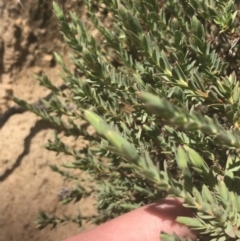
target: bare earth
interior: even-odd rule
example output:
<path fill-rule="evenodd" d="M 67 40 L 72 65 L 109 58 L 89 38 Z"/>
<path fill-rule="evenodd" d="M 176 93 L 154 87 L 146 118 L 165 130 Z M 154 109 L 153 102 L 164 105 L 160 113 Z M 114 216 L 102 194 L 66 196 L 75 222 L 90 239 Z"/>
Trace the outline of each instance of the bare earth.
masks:
<path fill-rule="evenodd" d="M 71 161 L 69 157 L 55 154 L 44 149 L 47 140 L 53 138 L 53 130 L 49 124 L 41 120 L 32 113 L 27 113 L 15 115 L 9 119 L 0 131 L 0 198 L 1 202 L 0 209 L 0 241 L 34 241 L 41 240 L 48 241 L 59 240 L 90 228 L 89 224 L 80 229 L 74 224 L 67 224 L 52 231 L 48 228 L 38 231 L 34 222 L 40 209 L 47 210 L 51 213 L 75 214 L 78 209 L 85 213 L 93 213 L 93 200 L 81 201 L 80 203 L 63 206 L 58 203 L 56 192 L 63 187 L 70 186 L 57 174 L 52 172 L 48 165 Z M 53 50 L 65 56 L 68 51 L 62 40 L 59 30 L 57 21 L 52 13 L 52 1 L 46 0 L 22 0 L 23 8 L 16 1 L 6 0 L 0 0 L 0 115 L 10 107 L 16 105 L 10 100 L 13 95 L 33 103 L 50 92 L 39 85 L 32 75 L 44 72 L 58 85 L 62 82 L 58 75 L 59 67 L 55 65 L 53 57 Z M 57 0 L 66 11 L 73 10 L 77 12 L 81 18 L 85 18 L 81 0 Z M 69 138 L 64 141 L 73 146 L 73 140 Z M 80 146 L 85 144 L 83 139 L 77 144 Z"/>

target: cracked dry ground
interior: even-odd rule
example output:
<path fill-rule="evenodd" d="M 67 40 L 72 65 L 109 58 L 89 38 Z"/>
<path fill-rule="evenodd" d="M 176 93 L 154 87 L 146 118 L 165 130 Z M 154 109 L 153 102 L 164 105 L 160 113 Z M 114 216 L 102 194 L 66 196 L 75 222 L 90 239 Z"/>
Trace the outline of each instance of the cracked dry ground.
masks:
<path fill-rule="evenodd" d="M 79 208 L 84 214 L 93 212 L 93 199 L 65 206 L 61 206 L 58 202 L 56 194 L 58 190 L 68 184 L 57 174 L 52 172 L 48 165 L 71 161 L 69 157 L 55 154 L 44 149 L 47 140 L 53 138 L 53 130 L 49 124 L 41 120 L 32 113 L 28 112 L 12 116 L 0 130 L 0 198 L 1 202 L 0 209 L 0 241 L 16 241 L 21 240 L 30 241 L 45 240 L 43 241 L 60 240 L 92 226 L 86 225 L 80 230 L 74 224 L 67 224 L 52 231 L 48 228 L 41 231 L 37 230 L 34 222 L 37 216 L 37 212 L 42 209 L 57 214 L 61 213 L 74 214 Z M 61 80 L 58 75 L 58 67 L 54 64 L 53 51 L 57 51 L 61 54 L 66 55 L 67 50 L 58 31 L 58 24 L 52 13 L 52 1 L 46 0 L 22 0 L 23 8 L 17 5 L 17 1 L 0 0 L 0 115 L 10 107 L 16 105 L 10 100 L 13 95 L 30 102 L 34 102 L 48 94 L 48 90 L 40 86 L 31 75 L 45 72 L 56 85 L 61 84 Z M 57 0 L 66 11 L 75 10 L 84 20 L 84 13 L 82 2 L 78 0 Z M 69 138 L 64 141 L 70 145 L 77 145 Z M 85 145 L 85 141 L 80 139 L 77 146 Z"/>

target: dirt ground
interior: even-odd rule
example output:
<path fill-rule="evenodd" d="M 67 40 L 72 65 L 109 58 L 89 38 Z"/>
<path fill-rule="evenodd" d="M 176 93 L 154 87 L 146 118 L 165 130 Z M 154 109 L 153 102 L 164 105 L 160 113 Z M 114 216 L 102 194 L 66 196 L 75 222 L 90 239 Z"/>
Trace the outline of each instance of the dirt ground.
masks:
<path fill-rule="evenodd" d="M 78 209 L 85 213 L 93 213 L 93 200 L 84 200 L 79 203 L 65 206 L 59 205 L 56 193 L 68 184 L 57 174 L 51 171 L 48 164 L 55 164 L 70 161 L 69 157 L 62 156 L 45 150 L 44 146 L 53 135 L 52 127 L 31 113 L 27 113 L 15 115 L 9 119 L 0 131 L 0 198 L 1 202 L 0 209 L 0 241 L 33 241 L 42 240 L 46 241 L 59 240 L 90 228 L 90 225 L 85 225 L 80 231 L 74 223 L 61 226 L 52 231 L 48 228 L 41 231 L 37 230 L 34 222 L 40 209 L 47 210 L 51 213 L 57 213 L 75 214 Z M 22 0 L 23 7 L 17 1 L 5 0 L 0 0 L 0 115 L 10 107 L 16 105 L 10 100 L 13 95 L 33 103 L 50 92 L 39 85 L 32 75 L 44 72 L 58 85 L 62 82 L 58 75 L 59 67 L 54 63 L 53 50 L 65 56 L 68 51 L 59 32 L 58 22 L 52 12 L 52 1 L 46 0 Z M 74 10 L 80 17 L 84 19 L 84 11 L 82 0 L 54 0 L 63 6 L 65 11 Z M 74 142 L 70 138 L 65 140 L 70 145 Z"/>

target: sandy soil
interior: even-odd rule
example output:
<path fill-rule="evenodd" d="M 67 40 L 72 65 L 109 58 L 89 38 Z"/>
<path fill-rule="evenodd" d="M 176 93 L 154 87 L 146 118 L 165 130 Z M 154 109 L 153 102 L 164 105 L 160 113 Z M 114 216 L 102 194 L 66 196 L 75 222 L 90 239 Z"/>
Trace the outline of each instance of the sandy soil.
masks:
<path fill-rule="evenodd" d="M 57 194 L 58 190 L 65 186 L 70 186 L 57 174 L 52 172 L 48 165 L 71 161 L 70 158 L 47 151 L 43 147 L 53 135 L 53 129 L 49 124 L 41 120 L 31 113 L 26 113 L 12 116 L 0 131 L 0 198 L 1 202 L 0 209 L 0 241 L 16 241 L 59 240 L 92 227 L 86 224 L 80 231 L 74 223 L 61 226 L 52 231 L 47 228 L 41 231 L 36 230 L 35 220 L 40 209 L 47 210 L 51 213 L 57 213 L 75 214 L 78 209 L 86 213 L 93 213 L 93 200 L 84 200 L 79 203 L 62 206 L 58 203 Z M 0 0 L 0 115 L 10 107 L 16 105 L 10 100 L 13 95 L 31 102 L 36 101 L 50 92 L 39 85 L 32 75 L 44 72 L 57 84 L 61 83 L 58 73 L 59 68 L 54 62 L 53 51 L 57 51 L 61 54 L 66 55 L 67 49 L 62 40 L 59 30 L 57 21 L 52 13 L 52 1 L 46 0 L 22 0 L 23 7 L 17 3 L 19 1 Z M 80 17 L 84 16 L 82 0 L 57 0 L 66 11 L 73 10 L 77 12 Z M 74 143 L 70 138 L 65 140 L 70 145 Z M 77 143 L 81 146 L 84 142 Z"/>

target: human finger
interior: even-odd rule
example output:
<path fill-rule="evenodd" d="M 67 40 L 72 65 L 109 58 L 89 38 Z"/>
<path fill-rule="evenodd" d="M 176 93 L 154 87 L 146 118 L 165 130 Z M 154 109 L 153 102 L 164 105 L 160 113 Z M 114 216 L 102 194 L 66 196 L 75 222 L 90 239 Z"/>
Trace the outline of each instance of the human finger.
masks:
<path fill-rule="evenodd" d="M 181 201 L 177 199 L 169 198 L 140 208 L 125 214 L 112 220 L 105 223 L 91 230 L 67 239 L 63 241 L 92 241 L 96 240 L 101 241 L 160 241 L 160 232 L 164 231 L 171 234 L 175 233 L 183 237 L 189 237 L 194 240 L 197 236 L 190 230 L 187 227 L 176 222 L 176 218 L 179 216 L 193 216 L 190 210 L 183 207 Z"/>

